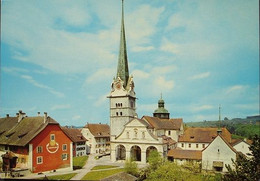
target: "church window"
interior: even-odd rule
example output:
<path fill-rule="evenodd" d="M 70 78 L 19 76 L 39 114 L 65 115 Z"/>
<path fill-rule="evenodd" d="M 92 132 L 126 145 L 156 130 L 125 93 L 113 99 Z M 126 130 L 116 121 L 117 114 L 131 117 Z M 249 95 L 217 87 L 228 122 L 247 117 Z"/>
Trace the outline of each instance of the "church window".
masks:
<path fill-rule="evenodd" d="M 116 112 L 116 116 L 118 116 L 118 112 Z"/>
<path fill-rule="evenodd" d="M 120 103 L 121 108 L 122 107 L 122 103 Z"/>
<path fill-rule="evenodd" d="M 134 104 L 132 100 L 131 102 L 130 105 L 131 103 L 131 108 L 134 108 Z"/>
<path fill-rule="evenodd" d="M 118 104 L 116 102 L 116 107 L 118 107 Z"/>
<path fill-rule="evenodd" d="M 120 112 L 121 117 L 122 116 L 122 112 Z"/>

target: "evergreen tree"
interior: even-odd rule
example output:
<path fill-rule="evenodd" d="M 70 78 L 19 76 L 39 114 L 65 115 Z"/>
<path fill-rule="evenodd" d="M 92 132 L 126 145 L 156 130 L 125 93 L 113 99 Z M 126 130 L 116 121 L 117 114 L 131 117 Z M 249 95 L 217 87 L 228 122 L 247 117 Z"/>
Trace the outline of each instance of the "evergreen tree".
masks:
<path fill-rule="evenodd" d="M 242 181 L 246 180 L 251 181 L 259 181 L 260 179 L 260 137 L 257 135 L 256 134 L 253 138 L 253 142 L 251 146 L 249 148 L 251 152 L 251 153 L 247 155 L 250 157 L 247 157 L 241 154 L 239 154 L 237 159 L 236 161 L 232 160 L 233 163 L 235 168 L 233 170 L 229 165 L 225 167 L 228 169 L 228 173 L 224 176 L 224 180 L 227 181 L 234 181 L 232 180 Z"/>

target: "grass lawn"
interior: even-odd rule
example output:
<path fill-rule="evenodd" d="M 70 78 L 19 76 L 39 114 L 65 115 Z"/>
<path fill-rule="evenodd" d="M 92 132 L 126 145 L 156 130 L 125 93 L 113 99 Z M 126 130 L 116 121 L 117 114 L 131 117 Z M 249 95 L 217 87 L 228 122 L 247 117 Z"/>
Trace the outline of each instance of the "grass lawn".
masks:
<path fill-rule="evenodd" d="M 50 180 L 69 180 L 77 174 L 78 173 L 73 173 L 69 174 L 65 174 L 61 175 L 49 176 L 47 177 L 49 181 Z M 37 179 L 39 180 L 43 180 L 45 178 L 43 177 L 41 178 Z"/>
<path fill-rule="evenodd" d="M 94 167 L 90 170 L 100 170 L 102 169 L 115 168 L 119 166 L 105 165 L 99 165 Z"/>
<path fill-rule="evenodd" d="M 73 160 L 73 169 L 80 169 L 85 165 L 88 158 L 88 156 L 83 156 L 79 157 L 74 157 Z"/>
<path fill-rule="evenodd" d="M 124 170 L 124 168 L 122 168 L 118 169 L 106 170 L 101 171 L 103 170 L 99 171 L 92 171 L 86 174 L 81 180 L 99 180 L 115 174 L 118 173 L 123 172 Z"/>

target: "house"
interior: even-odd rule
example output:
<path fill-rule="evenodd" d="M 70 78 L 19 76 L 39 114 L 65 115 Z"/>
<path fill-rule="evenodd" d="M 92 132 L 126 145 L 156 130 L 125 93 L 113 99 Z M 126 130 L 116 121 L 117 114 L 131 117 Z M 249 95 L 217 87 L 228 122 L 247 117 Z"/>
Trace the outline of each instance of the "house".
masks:
<path fill-rule="evenodd" d="M 217 136 L 218 135 L 218 131 L 221 131 L 222 137 L 229 143 L 231 143 L 232 140 L 230 132 L 225 128 L 221 128 L 221 130 L 218 129 L 220 128 L 194 128 L 190 127 L 185 130 L 184 134 L 179 136 L 177 147 L 178 147 L 184 150 L 202 150 L 208 146 Z"/>
<path fill-rule="evenodd" d="M 73 144 L 73 157 L 75 157 L 82 156 L 87 154 L 86 149 L 87 151 L 86 147 L 86 143 L 87 139 L 83 136 L 80 130 L 75 128 L 62 127 L 63 132 L 72 140 Z"/>
<path fill-rule="evenodd" d="M 249 155 L 247 154 L 251 153 L 250 148 L 249 150 L 250 145 L 249 141 L 241 139 L 234 139 L 233 141 L 232 139 L 232 144 L 230 144 L 234 147 L 232 148 L 235 148 L 237 152 L 240 152 L 249 157 Z"/>
<path fill-rule="evenodd" d="M 225 165 L 230 165 L 232 169 L 233 168 L 232 159 L 235 161 L 237 156 L 237 152 L 230 144 L 222 135 L 221 132 L 206 148 L 202 150 L 202 169 L 207 170 L 225 172 L 227 172 Z"/>
<path fill-rule="evenodd" d="M 168 159 L 168 160 L 176 162 L 178 164 L 182 164 L 186 162 L 192 162 L 196 161 L 196 162 L 200 163 L 202 159 L 202 152 L 199 150 L 188 150 L 176 149 L 170 149 L 167 155 Z"/>
<path fill-rule="evenodd" d="M 89 141 L 86 142 L 87 148 L 88 148 L 87 153 L 94 154 L 106 154 L 110 152 L 110 129 L 109 125 L 105 124 L 89 124 L 89 123 L 83 127 L 81 131 L 82 135 Z"/>
<path fill-rule="evenodd" d="M 163 119 L 156 117 L 144 116 L 141 118 L 151 125 L 151 130 L 154 135 L 159 136 L 167 136 L 171 138 L 177 142 L 178 140 L 179 135 L 183 134 L 183 122 L 182 118 Z"/>
<path fill-rule="evenodd" d="M 5 118 L 0 118 L 0 154 L 2 155 L 9 151 L 11 151 L 18 157 L 16 167 L 18 169 L 28 169 L 32 172 L 36 173 L 48 171 L 59 170 L 72 170 L 73 166 L 72 159 L 72 142 L 70 138 L 63 132 L 58 122 L 56 122 L 53 118 L 49 117 L 46 112 L 42 117 L 38 112 L 38 116 L 32 117 L 27 117 L 26 114 L 21 111 L 19 111 L 15 117 L 10 117 L 8 114 Z"/>

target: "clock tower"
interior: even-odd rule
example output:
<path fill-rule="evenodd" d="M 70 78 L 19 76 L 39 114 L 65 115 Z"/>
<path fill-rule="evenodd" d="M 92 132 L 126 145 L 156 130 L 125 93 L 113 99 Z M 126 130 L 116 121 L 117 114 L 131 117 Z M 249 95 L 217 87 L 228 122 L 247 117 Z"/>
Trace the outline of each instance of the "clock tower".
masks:
<path fill-rule="evenodd" d="M 126 43 L 125 33 L 124 20 L 124 11 L 123 0 L 122 1 L 122 12 L 121 29 L 120 42 L 118 62 L 117 70 L 117 74 L 112 83 L 110 95 L 108 97 L 110 100 L 110 136 L 117 136 L 124 130 L 124 125 L 136 116 L 136 103 L 135 105 L 136 96 L 134 90 L 134 85 L 133 76 L 129 76 Z"/>

